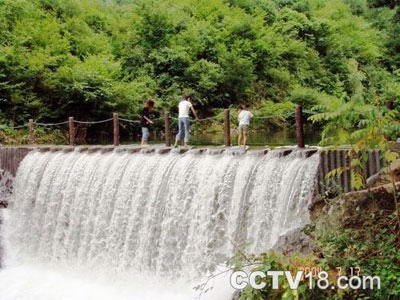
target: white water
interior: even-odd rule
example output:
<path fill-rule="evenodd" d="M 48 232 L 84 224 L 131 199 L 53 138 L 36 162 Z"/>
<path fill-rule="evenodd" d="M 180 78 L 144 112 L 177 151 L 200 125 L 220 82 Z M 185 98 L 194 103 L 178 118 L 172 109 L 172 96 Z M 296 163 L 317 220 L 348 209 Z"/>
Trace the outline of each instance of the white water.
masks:
<path fill-rule="evenodd" d="M 311 200 L 319 160 L 318 154 L 306 159 L 300 151 L 281 158 L 274 150 L 266 155 L 197 154 L 193 151 L 183 154 L 128 153 L 124 152 L 94 153 L 77 152 L 32 152 L 21 162 L 14 185 L 15 192 L 4 217 L 5 269 L 0 271 L 0 299 L 156 299 L 165 300 L 192 299 L 198 294 L 191 289 L 204 275 L 214 272 L 238 247 L 250 253 L 259 253 L 272 247 L 280 235 L 294 228 L 302 226 L 308 222 L 308 206 Z M 203 299 L 227 300 L 232 292 L 227 276 L 216 279 L 216 288 Z"/>

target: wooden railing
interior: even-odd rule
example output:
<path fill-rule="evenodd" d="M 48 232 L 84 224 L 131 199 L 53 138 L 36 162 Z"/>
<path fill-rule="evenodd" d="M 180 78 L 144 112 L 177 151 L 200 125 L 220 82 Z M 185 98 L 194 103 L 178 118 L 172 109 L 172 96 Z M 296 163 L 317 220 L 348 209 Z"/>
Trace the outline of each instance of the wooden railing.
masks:
<path fill-rule="evenodd" d="M 140 120 L 132 120 L 119 117 L 118 113 L 113 113 L 112 118 L 98 121 L 78 121 L 73 116 L 69 117 L 67 121 L 56 123 L 42 123 L 36 122 L 32 119 L 29 119 L 27 123 L 19 126 L 9 126 L 1 125 L 0 127 L 5 127 L 15 129 L 28 128 L 29 140 L 29 144 L 33 145 L 36 144 L 35 127 L 38 126 L 44 126 L 48 127 L 51 126 L 68 125 L 68 137 L 69 145 L 73 146 L 76 145 L 76 124 L 88 124 L 88 125 L 112 122 L 113 126 L 113 146 L 120 146 L 120 122 L 140 123 Z M 305 147 L 304 136 L 304 126 L 302 105 L 298 105 L 295 112 L 296 126 L 296 135 L 297 145 L 300 149 Z M 227 148 L 232 145 L 231 140 L 231 118 L 229 109 L 224 109 L 224 118 L 223 122 L 224 126 L 224 144 Z M 172 143 L 171 116 L 169 112 L 165 112 L 163 117 L 164 121 L 164 137 L 166 146 L 171 146 Z M 201 119 L 193 121 L 204 121 L 212 119 L 215 119 L 215 116 L 210 118 Z M 265 119 L 274 116 L 258 116 L 259 119 Z M 157 119 L 162 121 L 162 118 Z"/>

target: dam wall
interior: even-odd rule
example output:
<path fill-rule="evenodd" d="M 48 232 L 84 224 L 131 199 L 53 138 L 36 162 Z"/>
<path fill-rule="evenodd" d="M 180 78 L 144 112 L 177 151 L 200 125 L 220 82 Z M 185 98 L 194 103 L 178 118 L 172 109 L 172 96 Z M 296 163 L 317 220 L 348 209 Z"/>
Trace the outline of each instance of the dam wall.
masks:
<path fill-rule="evenodd" d="M 28 153 L 34 149 L 36 148 L 32 147 L 0 147 L 0 170 L 2 170 L 6 171 L 14 176 L 16 175 L 16 172 L 20 163 Z"/>
<path fill-rule="evenodd" d="M 87 152 L 91 153 L 102 152 L 104 153 L 113 151 L 135 153 L 139 152 L 150 153 L 154 152 L 163 154 L 172 151 L 176 151 L 182 154 L 189 150 L 184 148 L 175 149 L 161 146 L 142 148 L 138 146 L 81 146 L 77 147 L 69 146 L 37 146 L 35 147 L 0 147 L 0 182 L 3 177 L 8 175 L 15 176 L 20 163 L 29 152 L 35 150 L 42 152 L 55 152 L 59 151 L 68 152 L 76 150 L 80 152 Z M 351 173 L 349 169 L 351 159 L 349 155 L 349 151 L 344 149 L 334 150 L 318 150 L 314 147 L 303 150 L 309 156 L 317 152 L 320 156 L 320 162 L 317 179 L 318 185 L 316 192 L 321 194 L 325 192 L 334 185 L 343 192 L 349 192 L 354 190 L 351 180 Z M 368 162 L 364 169 L 367 178 L 379 172 L 383 166 L 383 162 L 379 150 L 370 150 L 368 156 Z M 269 150 L 267 149 L 243 151 L 243 150 L 231 148 L 200 148 L 195 150 L 199 153 L 204 153 L 208 151 L 216 154 L 220 154 L 224 152 L 230 152 L 234 155 L 261 155 L 266 154 Z M 327 178 L 327 174 L 340 167 L 342 170 L 341 174 L 335 178 Z M 282 156 L 288 155 L 294 148 L 281 148 Z M 0 209 L 1 207 L 1 199 L 0 200 Z"/>

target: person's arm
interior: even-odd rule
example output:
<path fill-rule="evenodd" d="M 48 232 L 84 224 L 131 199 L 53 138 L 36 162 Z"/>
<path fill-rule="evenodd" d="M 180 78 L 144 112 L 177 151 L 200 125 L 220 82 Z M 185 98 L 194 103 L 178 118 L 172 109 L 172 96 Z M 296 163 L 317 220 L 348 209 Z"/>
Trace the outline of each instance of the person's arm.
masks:
<path fill-rule="evenodd" d="M 143 116 L 145 120 L 151 124 L 154 124 L 154 122 L 150 119 L 145 116 Z"/>
<path fill-rule="evenodd" d="M 190 107 L 194 115 L 196 120 L 198 120 L 199 119 L 197 113 L 194 108 L 192 104 Z"/>

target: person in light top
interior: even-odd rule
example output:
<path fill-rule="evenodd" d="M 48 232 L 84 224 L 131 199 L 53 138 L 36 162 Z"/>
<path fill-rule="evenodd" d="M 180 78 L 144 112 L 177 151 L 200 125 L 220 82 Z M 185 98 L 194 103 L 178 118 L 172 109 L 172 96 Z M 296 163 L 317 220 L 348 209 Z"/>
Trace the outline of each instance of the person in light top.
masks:
<path fill-rule="evenodd" d="M 196 112 L 191 102 L 190 101 L 190 96 L 183 96 L 178 106 L 179 113 L 178 120 L 178 127 L 179 131 L 177 135 L 176 136 L 175 145 L 173 146 L 177 147 L 178 143 L 182 141 L 184 141 L 184 146 L 187 146 L 189 141 L 190 135 L 190 122 L 189 111 L 191 110 L 196 119 L 198 119 L 197 113 Z"/>
<path fill-rule="evenodd" d="M 248 129 L 250 125 L 250 122 L 253 116 L 253 114 L 248 110 L 246 106 L 240 106 L 238 110 L 239 114 L 238 115 L 239 125 L 238 129 L 239 133 L 238 138 L 238 146 L 241 146 L 241 143 L 245 148 L 247 143 L 248 137 Z"/>

